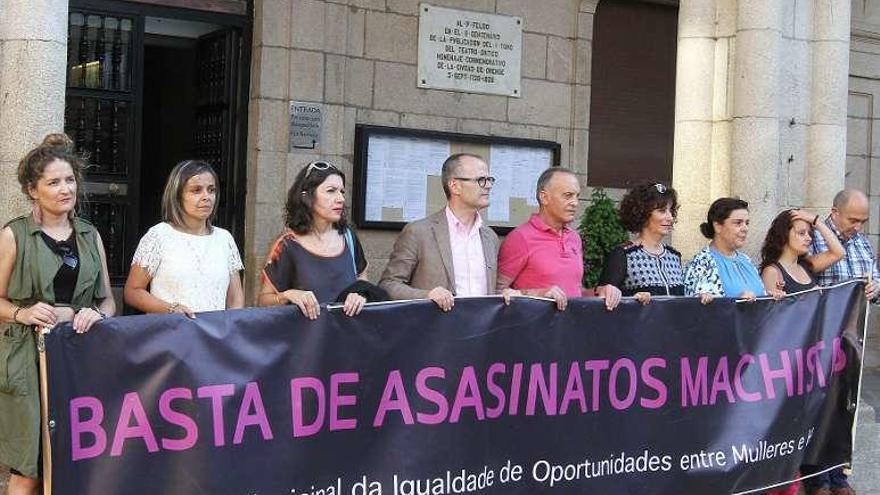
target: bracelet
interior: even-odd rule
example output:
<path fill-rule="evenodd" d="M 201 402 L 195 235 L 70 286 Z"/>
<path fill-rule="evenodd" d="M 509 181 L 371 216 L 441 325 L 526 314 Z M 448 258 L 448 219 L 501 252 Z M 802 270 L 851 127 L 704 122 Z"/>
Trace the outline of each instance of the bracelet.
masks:
<path fill-rule="evenodd" d="M 21 323 L 18 320 L 17 316 L 20 311 L 22 311 L 23 308 L 20 306 L 16 306 L 16 308 L 13 313 L 13 322 L 17 324 Z"/>
<path fill-rule="evenodd" d="M 167 310 L 167 311 L 169 314 L 174 313 L 176 309 L 181 305 L 175 301 L 174 303 L 170 304 Z"/>
<path fill-rule="evenodd" d="M 286 297 L 285 299 L 281 293 L 276 293 L 275 296 L 276 304 L 279 305 L 285 305 L 287 302 Z"/>
<path fill-rule="evenodd" d="M 816 215 L 812 223 L 812 226 L 816 226 L 818 222 L 819 218 L 819 215 Z"/>
<path fill-rule="evenodd" d="M 96 306 L 98 305 L 94 305 L 90 308 L 94 311 L 102 318 L 100 319 L 106 319 L 107 317 L 107 315 Z"/>

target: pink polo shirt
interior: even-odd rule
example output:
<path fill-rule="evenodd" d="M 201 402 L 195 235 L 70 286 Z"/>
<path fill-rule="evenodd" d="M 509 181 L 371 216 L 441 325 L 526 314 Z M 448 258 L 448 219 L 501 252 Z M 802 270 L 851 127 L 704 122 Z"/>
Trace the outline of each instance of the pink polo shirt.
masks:
<path fill-rule="evenodd" d="M 483 296 L 488 294 L 486 271 L 486 265 L 480 233 L 482 222 L 480 215 L 476 214 L 475 220 L 470 228 L 462 224 L 447 205 L 446 214 L 450 238 L 456 296 Z"/>
<path fill-rule="evenodd" d="M 581 238 L 574 230 L 564 227 L 561 235 L 545 223 L 538 214 L 533 214 L 527 222 L 515 228 L 505 239 L 499 251 L 498 266 L 498 274 L 513 280 L 511 287 L 515 289 L 526 289 L 547 288 L 554 285 L 558 286 L 570 297 L 580 297 L 582 289 L 583 266 Z"/>

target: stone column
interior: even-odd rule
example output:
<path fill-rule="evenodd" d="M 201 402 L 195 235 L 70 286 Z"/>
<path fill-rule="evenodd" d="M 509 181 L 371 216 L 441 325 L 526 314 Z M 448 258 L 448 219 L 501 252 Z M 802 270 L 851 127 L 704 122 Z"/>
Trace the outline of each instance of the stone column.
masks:
<path fill-rule="evenodd" d="M 782 2 L 749 0 L 740 0 L 737 5 L 735 69 L 733 75 L 733 89 L 734 95 L 732 149 L 730 176 L 731 194 L 736 195 L 750 203 L 751 219 L 751 233 L 745 250 L 753 257 L 757 255 L 765 233 L 779 206 L 779 97 L 778 90 L 779 86 Z"/>
<path fill-rule="evenodd" d="M 16 174 L 18 161 L 27 151 L 40 142 L 47 133 L 63 131 L 64 111 L 67 34 L 68 0 L 0 0 L 0 193 L 0 224 L 28 210 L 28 202 L 19 189 Z"/>
<path fill-rule="evenodd" d="M 714 79 L 715 71 L 716 29 L 715 24 L 716 0 L 682 0 L 679 9 L 679 28 L 678 33 L 673 172 L 673 187 L 677 190 L 681 205 L 673 243 L 689 258 L 705 243 L 698 228 L 713 197 L 713 176 L 711 164 L 713 160 L 713 105 L 716 81 Z"/>
<path fill-rule="evenodd" d="M 850 33 L 850 2 L 829 2 L 822 0 L 813 0 L 814 15 L 813 20 L 812 65 L 812 119 L 809 134 L 807 173 L 807 207 L 826 209 L 831 206 L 834 194 L 844 187 L 846 164 L 847 115 Z"/>

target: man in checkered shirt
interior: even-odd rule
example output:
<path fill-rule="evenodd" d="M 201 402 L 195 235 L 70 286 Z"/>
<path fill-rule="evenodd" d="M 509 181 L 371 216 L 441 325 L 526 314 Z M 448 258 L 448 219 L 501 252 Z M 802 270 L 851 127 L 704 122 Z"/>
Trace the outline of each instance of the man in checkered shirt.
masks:
<path fill-rule="evenodd" d="M 862 231 L 868 220 L 869 214 L 869 202 L 867 196 L 861 191 L 853 189 L 844 189 L 835 196 L 831 213 L 824 221 L 838 237 L 845 248 L 846 254 L 844 258 L 817 275 L 817 280 L 820 285 L 832 285 L 856 278 L 864 278 L 870 276 L 871 282 L 866 285 L 866 296 L 874 301 L 878 294 L 878 286 L 876 280 L 880 278 L 874 250 L 868 238 Z M 810 252 L 814 254 L 828 250 L 822 236 L 814 232 Z"/>
<path fill-rule="evenodd" d="M 824 221 L 840 240 L 846 253 L 844 258 L 817 275 L 817 280 L 820 285 L 831 285 L 857 278 L 864 278 L 870 276 L 865 288 L 865 296 L 876 303 L 879 291 L 876 280 L 880 278 L 874 250 L 868 238 L 862 231 L 868 221 L 869 213 L 869 200 L 863 192 L 855 189 L 844 189 L 834 197 L 831 213 Z M 838 468 L 807 480 L 809 495 L 855 495 L 854 491 L 849 485 L 842 468 Z M 812 236 L 811 255 L 828 250 L 828 248 L 821 235 L 814 231 Z M 810 467 L 803 466 L 805 474 L 811 472 Z"/>

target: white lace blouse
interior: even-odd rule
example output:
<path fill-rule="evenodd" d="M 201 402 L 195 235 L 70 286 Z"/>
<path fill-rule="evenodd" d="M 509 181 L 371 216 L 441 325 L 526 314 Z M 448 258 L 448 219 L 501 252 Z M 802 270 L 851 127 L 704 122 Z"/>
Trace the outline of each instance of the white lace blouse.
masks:
<path fill-rule="evenodd" d="M 140 241 L 131 263 L 146 270 L 151 277 L 150 293 L 166 302 L 183 304 L 196 312 L 222 310 L 226 308 L 227 292 L 231 273 L 243 270 L 243 265 L 235 241 L 228 231 L 214 226 L 210 235 L 193 235 L 176 230 L 170 224 L 163 222 L 150 228 Z"/>

